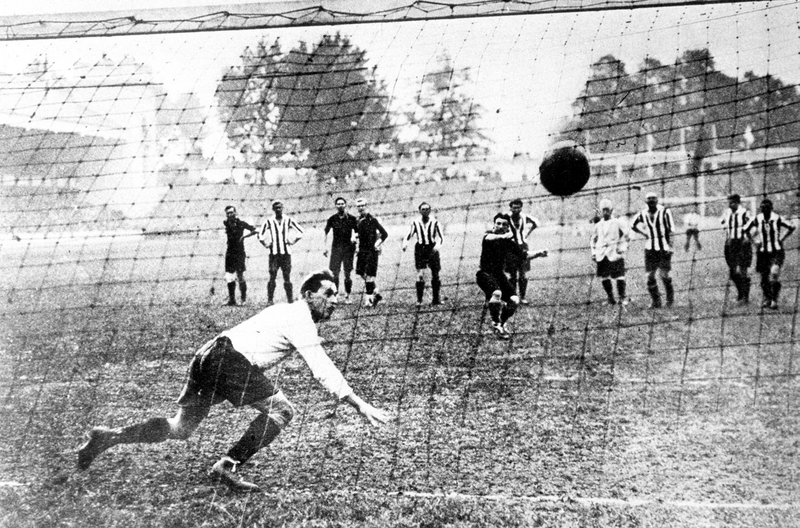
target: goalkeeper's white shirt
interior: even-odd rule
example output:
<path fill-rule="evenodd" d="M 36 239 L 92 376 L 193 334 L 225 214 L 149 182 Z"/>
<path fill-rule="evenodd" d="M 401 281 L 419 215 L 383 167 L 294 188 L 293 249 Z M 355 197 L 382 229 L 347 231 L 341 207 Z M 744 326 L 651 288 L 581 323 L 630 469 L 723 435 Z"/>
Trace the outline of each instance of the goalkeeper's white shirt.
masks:
<path fill-rule="evenodd" d="M 618 218 L 611 218 L 608 220 L 601 218 L 595 225 L 594 232 L 591 239 L 591 248 L 592 254 L 596 261 L 600 262 L 605 258 L 612 262 L 623 258 L 627 248 L 629 236 L 627 226 L 623 221 Z"/>
<path fill-rule="evenodd" d="M 341 373 L 324 350 L 308 305 L 303 299 L 290 304 L 278 304 L 269 307 L 236 326 L 219 334 L 229 338 L 236 350 L 243 355 L 254 365 L 262 370 L 273 367 L 290 358 L 295 349 L 305 361 L 316 379 L 331 393 L 339 399 L 354 393 Z"/>

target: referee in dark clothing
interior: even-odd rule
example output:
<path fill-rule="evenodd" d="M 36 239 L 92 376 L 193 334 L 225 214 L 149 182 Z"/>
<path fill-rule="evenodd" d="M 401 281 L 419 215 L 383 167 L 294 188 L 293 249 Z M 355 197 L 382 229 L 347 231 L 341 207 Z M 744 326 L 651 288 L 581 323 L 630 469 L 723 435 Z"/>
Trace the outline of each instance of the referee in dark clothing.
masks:
<path fill-rule="evenodd" d="M 358 242 L 356 266 L 356 274 L 362 277 L 365 282 L 365 306 L 375 306 L 382 300 L 382 296 L 378 293 L 375 281 L 377 274 L 380 249 L 383 243 L 388 237 L 388 233 L 378 220 L 367 211 L 367 204 L 365 200 L 360 198 L 356 203 L 359 214 L 357 221 L 357 232 Z"/>
<path fill-rule="evenodd" d="M 338 197 L 335 201 L 337 212 L 328 219 L 324 229 L 325 237 L 325 246 L 324 255 L 328 256 L 328 233 L 333 232 L 330 254 L 329 268 L 333 274 L 335 283 L 338 290 L 340 282 L 340 272 L 343 267 L 344 274 L 344 289 L 345 293 L 344 304 L 351 304 L 350 295 L 352 291 L 352 274 L 356 246 L 355 239 L 357 227 L 357 218 L 346 211 L 347 201 L 342 197 Z"/>
<path fill-rule="evenodd" d="M 228 306 L 236 306 L 235 292 L 236 288 L 236 283 L 238 280 L 242 304 L 246 301 L 247 285 L 244 276 L 246 269 L 246 257 L 244 239 L 256 234 L 255 228 L 237 217 L 237 212 L 234 206 L 230 205 L 225 208 L 226 218 L 223 222 L 226 231 L 227 245 L 225 256 L 225 276 L 228 292 Z M 251 232 L 245 235 L 246 230 Z"/>

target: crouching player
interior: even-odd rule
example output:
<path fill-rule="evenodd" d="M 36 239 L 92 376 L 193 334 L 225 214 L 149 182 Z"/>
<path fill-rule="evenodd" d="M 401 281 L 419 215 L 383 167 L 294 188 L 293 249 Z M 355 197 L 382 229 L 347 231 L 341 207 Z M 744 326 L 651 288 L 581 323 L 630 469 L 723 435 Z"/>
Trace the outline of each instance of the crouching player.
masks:
<path fill-rule="evenodd" d="M 177 402 L 180 407 L 174 418 L 155 417 L 135 425 L 114 429 L 96 426 L 89 434 L 89 441 L 78 450 L 78 469 L 85 470 L 104 451 L 118 444 L 149 443 L 187 439 L 209 413 L 212 406 L 227 400 L 236 407 L 249 406 L 260 412 L 235 445 L 211 467 L 210 474 L 234 490 L 243 491 L 259 491 L 259 486 L 243 479 L 236 471 L 238 465 L 247 461 L 261 449 L 271 443 L 293 418 L 294 408 L 281 390 L 263 374 L 264 370 L 290 358 L 295 350 L 305 361 L 315 378 L 338 399 L 351 405 L 373 425 L 386 422 L 389 418 L 385 412 L 367 403 L 355 394 L 322 347 L 315 324 L 329 318 L 337 302 L 337 293 L 332 274 L 328 269 L 310 275 L 301 286 L 301 299 L 293 303 L 273 305 L 229 330 L 225 331 L 201 347 L 189 364 L 188 379 Z"/>
<path fill-rule="evenodd" d="M 509 259 L 530 259 L 547 256 L 547 250 L 533 251 L 525 251 L 514 239 L 510 229 L 510 220 L 508 215 L 499 212 L 493 219 L 493 229 L 485 234 L 482 243 L 482 248 L 480 260 L 480 268 L 476 275 L 477 284 L 484 292 L 494 331 L 498 338 L 505 340 L 510 339 L 510 335 L 504 324 L 514 315 L 520 300 L 514 287 L 505 272 L 506 266 Z"/>

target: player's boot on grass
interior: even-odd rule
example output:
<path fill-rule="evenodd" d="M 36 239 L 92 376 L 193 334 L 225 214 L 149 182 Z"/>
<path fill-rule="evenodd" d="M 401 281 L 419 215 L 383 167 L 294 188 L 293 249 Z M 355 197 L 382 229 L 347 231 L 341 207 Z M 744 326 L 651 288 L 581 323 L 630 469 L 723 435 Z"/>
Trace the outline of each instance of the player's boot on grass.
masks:
<path fill-rule="evenodd" d="M 372 301 L 372 305 L 373 307 L 377 306 L 380 301 L 382 301 L 383 298 L 381 294 L 379 293 L 375 293 Z"/>
<path fill-rule="evenodd" d="M 493 330 L 498 339 L 505 340 L 510 339 L 510 335 L 505 329 L 503 324 L 499 322 L 493 322 L 492 325 Z"/>
<path fill-rule="evenodd" d="M 89 433 L 89 439 L 78 451 L 78 457 L 77 466 L 79 470 L 87 470 L 95 458 L 107 449 L 113 446 L 112 437 L 113 431 L 104 427 L 95 427 Z"/>
<path fill-rule="evenodd" d="M 227 456 L 222 458 L 213 465 L 209 473 L 214 479 L 219 481 L 227 486 L 232 490 L 244 492 L 256 492 L 261 491 L 259 486 L 245 480 L 235 472 L 239 463 Z"/>

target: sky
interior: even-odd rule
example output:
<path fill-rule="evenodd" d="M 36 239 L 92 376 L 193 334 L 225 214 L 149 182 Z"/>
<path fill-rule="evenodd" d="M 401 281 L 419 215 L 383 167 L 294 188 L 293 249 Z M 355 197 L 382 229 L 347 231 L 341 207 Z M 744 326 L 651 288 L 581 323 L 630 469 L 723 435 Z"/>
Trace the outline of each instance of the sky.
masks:
<path fill-rule="evenodd" d="M 464 88 L 484 110 L 482 124 L 494 141 L 496 153 L 504 155 L 516 152 L 542 153 L 560 124 L 571 112 L 571 104 L 584 86 L 592 62 L 609 53 L 624 61 L 632 73 L 646 57 L 669 63 L 688 49 L 709 48 L 723 74 L 741 78 L 748 71 L 779 76 L 786 83 L 800 83 L 799 31 L 800 9 L 794 1 L 781 0 L 772 2 L 687 6 L 565 14 L 548 14 L 271 30 L 245 30 L 205 33 L 96 38 L 49 41 L 0 42 L 4 57 L 0 72 L 12 73 L 42 55 L 65 68 L 80 61 L 91 63 L 105 54 L 115 58 L 127 55 L 148 65 L 170 93 L 193 92 L 203 104 L 213 105 L 215 85 L 224 70 L 238 62 L 242 51 L 262 38 L 271 43 L 278 37 L 285 50 L 302 40 L 312 44 L 324 34 L 339 31 L 367 53 L 367 58 L 387 85 L 395 107 L 407 106 L 417 91 L 423 74 L 435 66 L 437 56 L 446 53 L 457 68 L 469 68 L 471 82 Z M 85 11 L 109 11 L 109 3 L 92 0 L 2 0 L 0 16 Z M 219 4 L 203 0 L 138 0 L 113 2 L 114 10 L 123 11 L 133 4 L 138 9 Z"/>

